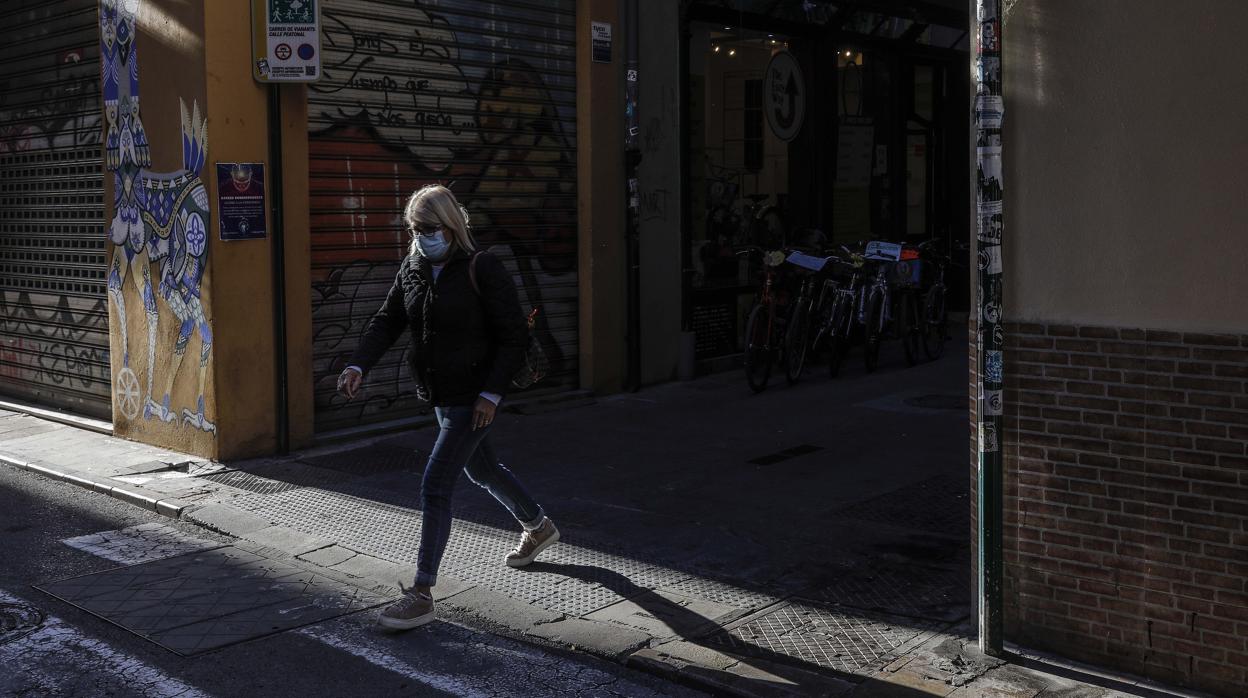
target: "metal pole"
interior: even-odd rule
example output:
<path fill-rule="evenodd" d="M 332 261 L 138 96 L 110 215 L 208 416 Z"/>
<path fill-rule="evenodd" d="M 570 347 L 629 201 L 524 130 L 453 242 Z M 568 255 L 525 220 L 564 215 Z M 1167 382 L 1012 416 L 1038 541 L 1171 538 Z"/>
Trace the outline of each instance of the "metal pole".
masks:
<path fill-rule="evenodd" d="M 1002 269 L 1003 207 L 1002 130 L 1004 111 L 1002 87 L 1001 0 L 977 0 L 976 63 L 977 91 L 975 108 L 977 159 L 977 233 L 979 269 L 977 339 L 979 377 L 978 422 L 978 613 L 980 650 L 987 655 L 1003 655 L 1003 550 L 1002 532 L 1003 470 L 1002 447 L 1004 329 L 1002 325 Z"/>
<path fill-rule="evenodd" d="M 277 407 L 276 412 L 277 454 L 286 454 L 289 450 L 289 400 L 287 342 L 287 325 L 284 246 L 283 151 L 281 134 L 282 126 L 280 84 L 268 84 L 269 172 L 269 199 L 271 203 L 270 214 L 274 317 L 274 338 L 275 370 L 277 375 L 276 396 Z"/>
<path fill-rule="evenodd" d="M 638 0 L 625 0 L 625 127 L 625 162 L 627 217 L 626 225 L 627 289 L 627 375 L 626 388 L 630 391 L 639 390 L 641 384 L 640 297 L 640 197 L 638 172 L 640 163 L 638 99 L 639 95 Z"/>

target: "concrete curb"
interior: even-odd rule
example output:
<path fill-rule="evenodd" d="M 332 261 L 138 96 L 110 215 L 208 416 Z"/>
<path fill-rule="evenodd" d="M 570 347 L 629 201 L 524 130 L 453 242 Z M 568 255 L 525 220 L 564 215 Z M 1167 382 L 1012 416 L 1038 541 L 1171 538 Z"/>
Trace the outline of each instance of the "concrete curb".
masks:
<path fill-rule="evenodd" d="M 0 463 L 88 490 L 95 491 L 171 518 L 180 518 L 190 503 L 133 485 L 123 486 L 113 484 L 95 477 L 86 476 L 44 463 L 30 461 L 8 454 L 0 453 Z"/>
<path fill-rule="evenodd" d="M 626 658 L 625 665 L 713 694 L 755 698 L 782 696 L 844 696 L 858 689 L 861 685 L 794 666 L 734 655 L 682 640 L 678 640 L 636 650 Z"/>

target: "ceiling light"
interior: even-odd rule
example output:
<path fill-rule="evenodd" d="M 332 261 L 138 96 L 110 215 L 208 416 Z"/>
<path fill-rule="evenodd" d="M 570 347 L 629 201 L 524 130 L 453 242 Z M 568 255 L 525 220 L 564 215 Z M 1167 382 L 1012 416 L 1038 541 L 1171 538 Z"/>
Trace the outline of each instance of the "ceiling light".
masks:
<path fill-rule="evenodd" d="M 734 47 L 733 49 L 730 49 L 728 55 L 730 56 L 734 56 L 736 55 L 736 51 Z"/>

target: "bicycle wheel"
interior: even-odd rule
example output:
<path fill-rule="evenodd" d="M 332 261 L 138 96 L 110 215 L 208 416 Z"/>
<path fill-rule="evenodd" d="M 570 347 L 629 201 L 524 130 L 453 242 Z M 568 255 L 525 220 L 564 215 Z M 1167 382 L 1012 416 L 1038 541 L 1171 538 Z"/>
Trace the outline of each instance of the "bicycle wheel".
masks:
<path fill-rule="evenodd" d="M 809 338 L 810 318 L 810 300 L 800 296 L 793 306 L 787 325 L 784 342 L 785 364 L 785 373 L 787 382 L 791 385 L 801 380 L 805 362 L 810 346 Z"/>
<path fill-rule="evenodd" d="M 846 295 L 841 295 L 835 300 L 827 340 L 829 347 L 829 376 L 835 378 L 839 373 L 840 367 L 848 346 L 848 339 L 852 309 L 852 296 Z"/>
<path fill-rule="evenodd" d="M 919 356 L 924 324 L 920 318 L 917 299 L 917 292 L 911 291 L 903 291 L 900 298 L 899 330 L 908 366 L 915 366 L 919 361 Z"/>
<path fill-rule="evenodd" d="M 947 329 L 948 322 L 945 298 L 945 289 L 943 284 L 937 284 L 928 290 L 924 302 L 923 316 L 924 324 L 922 338 L 924 352 L 929 360 L 934 360 L 943 355 L 948 333 Z"/>
<path fill-rule="evenodd" d="M 748 384 L 756 394 L 766 388 L 770 375 L 772 360 L 772 349 L 770 345 L 771 323 L 771 313 L 768 307 L 758 303 L 750 312 L 746 327 L 746 344 L 744 356 L 744 365 Z"/>
<path fill-rule="evenodd" d="M 867 309 L 864 315 L 865 320 L 864 335 L 864 366 L 868 373 L 874 372 L 878 365 L 879 355 L 883 329 L 881 325 L 884 299 L 883 294 L 876 292 L 869 297 Z"/>

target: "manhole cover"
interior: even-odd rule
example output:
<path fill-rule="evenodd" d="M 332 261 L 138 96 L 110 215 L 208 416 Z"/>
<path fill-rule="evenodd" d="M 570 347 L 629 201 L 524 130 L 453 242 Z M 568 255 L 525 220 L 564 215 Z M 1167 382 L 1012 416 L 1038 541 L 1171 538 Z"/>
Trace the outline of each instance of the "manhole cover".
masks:
<path fill-rule="evenodd" d="M 920 408 L 942 410 L 969 410 L 969 396 L 963 395 L 931 394 L 904 399 L 906 405 Z"/>
<path fill-rule="evenodd" d="M 0 645 L 21 638 L 39 628 L 43 623 L 45 618 L 43 613 L 38 609 L 30 605 L 22 604 L 0 603 Z"/>

